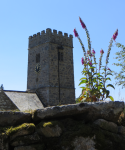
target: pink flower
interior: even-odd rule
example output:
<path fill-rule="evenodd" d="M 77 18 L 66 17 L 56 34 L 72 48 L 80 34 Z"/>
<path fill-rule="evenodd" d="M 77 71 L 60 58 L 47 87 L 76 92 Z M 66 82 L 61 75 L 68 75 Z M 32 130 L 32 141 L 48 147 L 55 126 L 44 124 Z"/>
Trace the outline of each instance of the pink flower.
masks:
<path fill-rule="evenodd" d="M 76 29 L 73 30 L 75 37 L 78 37 L 78 33 L 77 33 Z"/>
<path fill-rule="evenodd" d="M 113 36 L 114 42 L 117 37 L 118 33 L 118 28 L 115 33 L 114 32 Z"/>
<path fill-rule="evenodd" d="M 81 61 L 83 66 L 84 62 L 84 58 L 83 59 L 83 56 Z"/>
<path fill-rule="evenodd" d="M 88 60 L 89 61 L 90 61 L 89 57 Z"/>
<path fill-rule="evenodd" d="M 91 53 L 90 56 L 93 56 Z"/>
<path fill-rule="evenodd" d="M 113 38 L 115 42 L 116 36 L 117 35 L 113 35 Z"/>
<path fill-rule="evenodd" d="M 101 49 L 100 52 L 102 55 L 104 53 L 103 49 Z"/>
<path fill-rule="evenodd" d="M 84 23 L 81 19 L 79 16 L 79 18 L 80 22 L 84 30 L 84 28 L 86 28 L 85 24 Z"/>
<path fill-rule="evenodd" d="M 92 53 L 95 54 L 94 48 L 93 50 L 92 48 Z"/>
<path fill-rule="evenodd" d="M 90 65 L 92 65 L 92 62 L 89 62 Z"/>

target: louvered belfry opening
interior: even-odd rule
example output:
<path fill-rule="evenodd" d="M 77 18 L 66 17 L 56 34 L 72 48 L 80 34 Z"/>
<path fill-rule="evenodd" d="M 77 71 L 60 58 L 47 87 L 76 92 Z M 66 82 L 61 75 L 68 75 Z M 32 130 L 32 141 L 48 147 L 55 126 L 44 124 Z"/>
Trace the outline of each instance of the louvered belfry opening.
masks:
<path fill-rule="evenodd" d="M 63 52 L 58 52 L 58 57 L 59 61 L 63 61 Z"/>

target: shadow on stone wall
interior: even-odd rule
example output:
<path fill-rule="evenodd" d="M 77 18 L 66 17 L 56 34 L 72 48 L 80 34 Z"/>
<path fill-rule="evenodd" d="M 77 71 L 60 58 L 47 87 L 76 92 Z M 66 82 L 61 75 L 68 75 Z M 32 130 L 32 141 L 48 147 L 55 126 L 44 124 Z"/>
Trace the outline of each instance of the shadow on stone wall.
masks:
<path fill-rule="evenodd" d="M 42 109 L 37 109 L 31 113 L 17 112 L 0 112 L 0 150 L 125 150 L 125 127 L 124 106 L 124 102 L 113 102 L 111 101 L 109 102 L 84 103 L 49 107 Z"/>

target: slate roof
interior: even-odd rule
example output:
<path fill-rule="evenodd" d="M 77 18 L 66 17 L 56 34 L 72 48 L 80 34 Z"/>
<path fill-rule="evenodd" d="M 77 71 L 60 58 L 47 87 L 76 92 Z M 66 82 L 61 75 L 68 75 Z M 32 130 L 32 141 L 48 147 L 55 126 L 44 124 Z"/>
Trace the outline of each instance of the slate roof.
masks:
<path fill-rule="evenodd" d="M 43 104 L 41 102 L 38 97 L 36 93 L 29 93 L 22 91 L 17 91 L 3 90 L 4 92 L 9 98 L 18 108 L 20 111 L 30 110 L 30 109 L 34 110 L 36 109 L 40 109 L 44 108 Z"/>

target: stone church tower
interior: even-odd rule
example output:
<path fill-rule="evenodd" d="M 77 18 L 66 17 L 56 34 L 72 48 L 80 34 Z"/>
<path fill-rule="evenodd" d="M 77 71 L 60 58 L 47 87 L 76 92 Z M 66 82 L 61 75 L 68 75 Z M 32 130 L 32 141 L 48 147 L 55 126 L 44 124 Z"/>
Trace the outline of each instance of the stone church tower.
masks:
<path fill-rule="evenodd" d="M 27 91 L 32 92 L 36 92 L 40 100 L 44 105 L 45 106 L 53 106 L 61 104 L 71 104 L 75 103 L 75 95 L 74 80 L 74 76 L 73 55 L 73 43 L 72 38 L 74 37 L 70 34 L 69 38 L 67 33 L 64 33 L 64 37 L 61 31 L 59 31 L 57 35 L 57 30 L 53 30 L 53 34 L 51 30 L 52 29 L 47 28 L 45 34 L 45 30 L 43 30 L 40 35 L 40 32 L 29 37 L 28 58 L 28 65 L 27 86 Z"/>

